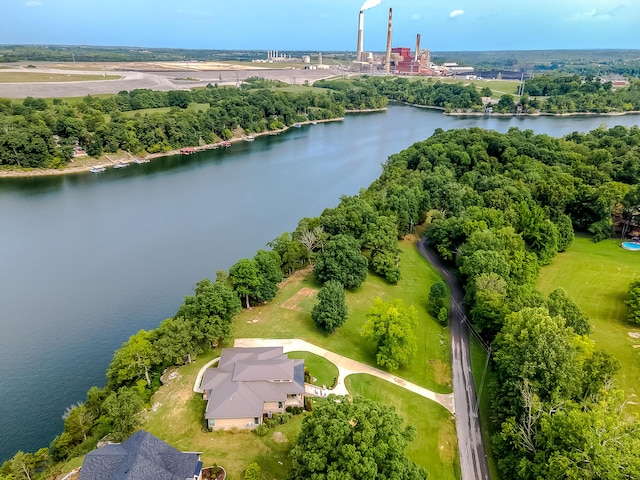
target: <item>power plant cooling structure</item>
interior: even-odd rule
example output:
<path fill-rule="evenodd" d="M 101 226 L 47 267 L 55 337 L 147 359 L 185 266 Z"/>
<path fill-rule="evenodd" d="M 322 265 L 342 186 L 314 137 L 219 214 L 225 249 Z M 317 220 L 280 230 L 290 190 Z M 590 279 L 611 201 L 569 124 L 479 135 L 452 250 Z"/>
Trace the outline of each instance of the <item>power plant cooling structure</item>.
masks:
<path fill-rule="evenodd" d="M 389 8 L 388 28 L 387 37 L 386 51 L 385 64 L 385 69 L 386 75 L 390 73 L 391 54 L 392 34 L 392 8 Z"/>
<path fill-rule="evenodd" d="M 419 58 L 420 44 L 421 39 L 421 35 L 422 34 L 418 33 L 416 38 L 416 42 L 415 55 L 414 62 L 418 62 Z"/>
<path fill-rule="evenodd" d="M 363 39 L 364 17 L 364 11 L 360 9 L 359 16 L 358 29 L 357 46 L 356 57 L 356 61 L 361 61 L 362 54 L 363 50 Z"/>

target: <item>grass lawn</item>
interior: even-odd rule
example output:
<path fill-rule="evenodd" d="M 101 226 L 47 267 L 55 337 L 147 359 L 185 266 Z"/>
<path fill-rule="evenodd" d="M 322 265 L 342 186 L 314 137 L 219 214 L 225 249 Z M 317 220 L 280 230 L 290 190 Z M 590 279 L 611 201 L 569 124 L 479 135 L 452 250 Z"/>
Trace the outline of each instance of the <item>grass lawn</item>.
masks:
<path fill-rule="evenodd" d="M 0 72 L 0 83 L 17 83 L 40 82 L 58 82 L 81 81 L 104 80 L 111 80 L 120 79 L 122 76 L 116 75 L 78 74 L 67 74 L 35 72 Z"/>
<path fill-rule="evenodd" d="M 133 117 L 137 114 L 143 116 L 146 114 L 163 114 L 168 112 L 174 107 L 160 107 L 158 108 L 153 108 L 134 110 L 123 112 L 122 111 L 122 115 L 126 117 Z M 186 110 L 204 111 L 209 109 L 209 103 L 190 103 Z"/>
<path fill-rule="evenodd" d="M 380 379 L 364 374 L 358 374 L 347 377 L 346 382 L 347 387 L 353 395 L 360 395 L 388 405 L 394 406 L 399 414 L 405 419 L 405 423 L 414 426 L 417 431 L 416 437 L 408 446 L 406 452 L 410 458 L 429 472 L 429 478 L 441 480 L 460 478 L 459 460 L 455 424 L 455 418 L 443 407 L 414 393 Z"/>
<path fill-rule="evenodd" d="M 492 98 L 498 98 L 505 94 L 516 95 L 517 89 L 520 83 L 519 81 L 511 80 L 472 80 L 447 78 L 439 79 L 438 80 L 444 83 L 462 83 L 465 85 L 471 84 L 476 86 L 479 90 L 485 87 L 489 87 L 492 91 Z"/>
<path fill-rule="evenodd" d="M 278 91 L 291 92 L 293 93 L 312 92 L 318 93 L 327 92 L 327 89 L 316 87 L 304 85 L 299 85 L 291 85 L 284 87 L 274 87 L 273 90 Z"/>
<path fill-rule="evenodd" d="M 375 366 L 375 346 L 360 336 L 360 330 L 368 310 L 377 296 L 388 302 L 401 298 L 405 305 L 414 305 L 419 312 L 419 323 L 416 333 L 418 340 L 418 356 L 412 364 L 394 372 L 398 376 L 440 393 L 450 393 L 452 389 L 451 376 L 449 331 L 428 315 L 426 308 L 428 293 L 432 284 L 440 279 L 437 273 L 418 252 L 413 241 L 403 241 L 399 243 L 401 254 L 401 279 L 398 285 L 391 285 L 379 276 L 370 274 L 358 290 L 345 294 L 349 315 L 346 323 L 333 334 L 322 333 L 313 323 L 310 314 L 319 287 L 310 271 L 299 273 L 285 281 L 275 299 L 268 304 L 243 311 L 236 318 L 234 336 L 240 338 L 300 338 L 350 358 Z"/>
<path fill-rule="evenodd" d="M 330 389 L 333 385 L 335 380 L 338 376 L 339 372 L 337 367 L 328 360 L 313 353 L 300 351 L 295 351 L 287 354 L 290 359 L 304 359 L 305 364 L 305 368 L 307 368 L 312 378 L 312 384 L 319 386 L 325 385 Z"/>
<path fill-rule="evenodd" d="M 631 401 L 627 406 L 628 411 L 640 413 L 640 386 L 638 382 L 640 375 L 640 348 L 634 349 L 634 345 L 640 345 L 640 339 L 630 337 L 629 332 L 640 332 L 640 328 L 634 327 L 626 321 L 627 308 L 624 303 L 629 283 L 640 276 L 640 254 L 619 248 L 620 241 L 614 239 L 593 243 L 589 237 L 577 236 L 569 250 L 556 256 L 552 264 L 543 268 L 538 280 L 538 287 L 542 292 L 547 293 L 561 286 L 589 318 L 593 329 L 591 337 L 596 343 L 596 347 L 613 355 L 620 361 L 621 369 L 617 377 L 619 385 Z"/>

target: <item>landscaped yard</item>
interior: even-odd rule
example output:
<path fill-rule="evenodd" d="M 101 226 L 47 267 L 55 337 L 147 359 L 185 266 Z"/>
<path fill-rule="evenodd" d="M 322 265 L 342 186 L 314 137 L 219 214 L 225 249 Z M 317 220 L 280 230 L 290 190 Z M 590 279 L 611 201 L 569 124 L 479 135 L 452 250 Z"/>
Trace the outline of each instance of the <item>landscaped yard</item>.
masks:
<path fill-rule="evenodd" d="M 451 392 L 448 329 L 444 329 L 425 312 L 430 285 L 439 279 L 436 273 L 418 253 L 413 242 L 400 242 L 402 279 L 397 287 L 371 274 L 357 292 L 347 292 L 349 319 L 336 333 L 330 335 L 320 332 L 312 322 L 310 314 L 319 286 L 314 281 L 310 270 L 296 274 L 284 282 L 276 298 L 269 304 L 244 311 L 236 317 L 235 337 L 301 338 L 351 358 L 375 365 L 375 352 L 373 346 L 362 340 L 359 334 L 367 310 L 377 295 L 388 301 L 398 298 L 418 308 L 420 321 L 417 334 L 419 339 L 418 357 L 411 366 L 394 373 L 411 381 L 443 393 Z M 205 465 L 220 464 L 226 468 L 230 479 L 241 479 L 247 465 L 254 461 L 262 467 L 263 479 L 284 479 L 290 464 L 288 454 L 299 431 L 304 413 L 262 437 L 250 432 L 203 432 L 205 403 L 200 395 L 192 391 L 194 380 L 199 368 L 220 353 L 213 352 L 180 369 L 177 376 L 155 394 L 152 400 L 153 409 L 145 414 L 143 428 L 182 451 L 200 451 Z M 443 407 L 391 384 L 365 375 L 348 376 L 347 386 L 356 393 L 395 406 L 407 422 L 418 428 L 418 436 L 407 451 L 410 457 L 431 472 L 430 478 L 446 479 L 459 477 L 455 420 Z M 337 374 L 336 367 L 320 357 L 302 352 L 291 352 L 292 357 L 304 357 L 311 374 L 318 379 L 316 383 L 330 385 Z"/>
<path fill-rule="evenodd" d="M 627 406 L 629 411 L 640 413 L 640 386 L 638 382 L 640 375 L 640 346 L 640 338 L 634 338 L 628 334 L 635 331 L 640 333 L 640 329 L 626 322 L 626 307 L 624 302 L 629 283 L 640 276 L 640 253 L 625 250 L 619 247 L 620 240 L 609 240 L 593 243 L 589 237 L 577 236 L 569 250 L 558 255 L 550 265 L 542 269 L 538 282 L 540 290 L 547 293 L 561 286 L 589 318 L 593 329 L 591 337 L 596 343 L 596 347 L 613 355 L 620 361 L 621 370 L 617 378 L 619 385 L 631 401 Z"/>
<path fill-rule="evenodd" d="M 409 457 L 428 471 L 430 479 L 446 480 L 460 478 L 455 422 L 455 418 L 443 407 L 414 393 L 380 379 L 364 374 L 347 376 L 346 385 L 352 395 L 360 395 L 388 405 L 393 405 L 398 413 L 404 418 L 405 424 L 414 426 L 417 431 L 416 437 L 408 446 L 406 452 Z"/>
<path fill-rule="evenodd" d="M 236 317 L 234 336 L 238 338 L 300 338 L 350 358 L 375 365 L 375 346 L 360 336 L 360 329 L 365 320 L 367 311 L 373 303 L 374 298 L 379 297 L 389 302 L 397 298 L 402 299 L 405 304 L 415 306 L 419 314 L 419 322 L 416 334 L 418 338 L 418 356 L 410 365 L 393 373 L 412 382 L 440 393 L 452 392 L 451 377 L 449 331 L 428 315 L 426 310 L 428 293 L 432 284 L 439 280 L 437 273 L 418 252 L 412 241 L 399 242 L 402 277 L 398 285 L 391 285 L 376 275 L 370 274 L 358 290 L 346 294 L 349 317 L 345 324 L 333 334 L 327 334 L 317 329 L 311 318 L 311 310 L 315 302 L 315 294 L 320 288 L 310 271 L 300 272 L 285 282 L 275 299 L 268 304 L 244 311 Z"/>
<path fill-rule="evenodd" d="M 305 368 L 308 369 L 312 381 L 310 383 L 321 387 L 325 385 L 328 388 L 332 388 L 334 381 L 338 376 L 339 372 L 337 367 L 327 359 L 309 352 L 297 351 L 287 353 L 289 358 L 294 359 L 304 359 L 305 363 Z"/>

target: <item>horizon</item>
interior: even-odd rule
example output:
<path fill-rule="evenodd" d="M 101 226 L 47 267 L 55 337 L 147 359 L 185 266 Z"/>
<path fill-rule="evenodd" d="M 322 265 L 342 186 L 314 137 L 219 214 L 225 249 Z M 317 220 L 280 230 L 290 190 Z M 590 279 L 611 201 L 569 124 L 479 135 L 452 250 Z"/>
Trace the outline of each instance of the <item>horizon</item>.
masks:
<path fill-rule="evenodd" d="M 514 7 L 508 0 L 493 0 L 490 5 L 478 5 L 470 0 L 461 0 L 433 5 L 415 0 L 367 0 L 363 6 L 360 1 L 328 0 L 309 0 L 304 7 L 291 0 L 280 0 L 277 6 L 246 0 L 232 8 L 222 8 L 208 0 L 183 0 L 178 4 L 170 0 L 157 0 L 153 9 L 141 3 L 115 0 L 97 7 L 78 0 L 5 0 L 5 15 L 11 19 L 0 34 L 0 45 L 121 46 L 141 45 L 134 48 L 158 48 L 212 50 L 265 50 L 355 52 L 359 9 L 368 6 L 364 15 L 364 51 L 385 51 L 388 8 L 393 7 L 393 46 L 414 46 L 416 33 L 422 33 L 422 47 L 438 52 L 556 50 L 636 50 L 640 3 L 627 0 L 569 0 L 560 3 L 553 0 L 524 0 Z"/>

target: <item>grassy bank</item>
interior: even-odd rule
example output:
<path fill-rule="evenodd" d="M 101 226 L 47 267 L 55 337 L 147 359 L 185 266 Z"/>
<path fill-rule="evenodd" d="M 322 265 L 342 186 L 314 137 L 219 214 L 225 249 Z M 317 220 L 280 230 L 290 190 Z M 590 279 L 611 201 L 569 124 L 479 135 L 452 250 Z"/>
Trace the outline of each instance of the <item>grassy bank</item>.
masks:
<path fill-rule="evenodd" d="M 83 81 L 110 80 L 116 80 L 122 77 L 118 75 L 77 74 L 43 73 L 45 72 L 0 72 L 0 83 L 18 83 L 41 82 L 60 82 Z"/>
<path fill-rule="evenodd" d="M 640 379 L 640 348 L 633 347 L 640 344 L 640 339 L 630 337 L 629 332 L 640 332 L 640 329 L 626 322 L 627 308 L 624 303 L 629 283 L 640 276 L 640 254 L 622 249 L 619 245 L 620 241 L 614 239 L 593 243 L 589 237 L 577 236 L 569 250 L 556 256 L 552 264 L 543 268 L 538 280 L 538 288 L 546 294 L 558 287 L 563 287 L 589 318 L 593 329 L 591 337 L 596 342 L 596 347 L 615 356 L 621 364 L 621 370 L 617 378 L 619 385 L 630 400 L 626 407 L 630 412 L 640 413 L 638 377 Z"/>

